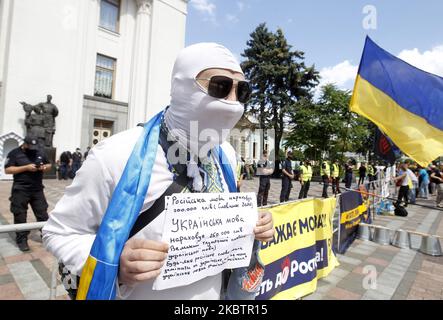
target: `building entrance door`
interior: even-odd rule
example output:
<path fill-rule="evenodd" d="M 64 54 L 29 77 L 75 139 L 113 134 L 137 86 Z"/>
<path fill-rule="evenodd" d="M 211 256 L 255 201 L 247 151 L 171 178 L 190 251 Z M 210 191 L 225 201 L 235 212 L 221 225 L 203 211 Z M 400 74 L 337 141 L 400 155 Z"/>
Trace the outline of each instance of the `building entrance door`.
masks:
<path fill-rule="evenodd" d="M 112 130 L 114 122 L 112 121 L 98 119 L 94 119 L 94 126 L 92 134 L 92 146 L 96 145 L 97 144 L 101 141 L 111 136 L 112 134 Z"/>

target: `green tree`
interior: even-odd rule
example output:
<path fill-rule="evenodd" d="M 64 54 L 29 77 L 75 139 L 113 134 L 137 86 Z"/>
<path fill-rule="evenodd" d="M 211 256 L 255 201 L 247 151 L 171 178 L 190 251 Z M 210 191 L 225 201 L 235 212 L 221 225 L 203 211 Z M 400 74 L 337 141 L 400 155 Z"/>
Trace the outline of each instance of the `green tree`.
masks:
<path fill-rule="evenodd" d="M 350 92 L 345 90 L 340 90 L 331 83 L 322 87 L 319 99 L 315 102 L 310 99 L 303 99 L 297 102 L 291 110 L 290 115 L 291 132 L 286 145 L 304 150 L 306 157 L 318 160 L 325 156 L 331 158 L 342 158 L 344 152 L 349 151 L 363 153 L 371 149 L 371 142 L 373 133 L 370 122 L 356 114 L 349 111 L 349 104 L 351 96 Z"/>
<path fill-rule="evenodd" d="M 242 55 L 245 59 L 242 66 L 246 76 L 251 82 L 253 89 L 253 93 L 250 101 L 246 107 L 246 112 L 258 116 L 261 129 L 267 129 L 271 128 L 275 130 L 275 142 L 274 149 L 278 153 L 284 129 L 287 125 L 289 119 L 287 116 L 296 103 L 301 99 L 312 97 L 311 91 L 318 83 L 319 76 L 314 66 L 308 67 L 304 64 L 304 52 L 292 48 L 287 41 L 282 30 L 278 29 L 275 33 L 269 31 L 264 23 L 258 26 L 250 35 L 247 46 Z"/>

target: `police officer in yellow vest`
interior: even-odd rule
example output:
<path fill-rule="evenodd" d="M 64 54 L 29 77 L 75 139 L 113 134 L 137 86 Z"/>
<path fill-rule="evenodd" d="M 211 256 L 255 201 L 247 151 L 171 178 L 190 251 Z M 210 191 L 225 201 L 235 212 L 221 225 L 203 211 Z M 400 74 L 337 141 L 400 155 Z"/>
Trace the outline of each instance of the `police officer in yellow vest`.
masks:
<path fill-rule="evenodd" d="M 321 165 L 320 176 L 321 174 L 323 184 L 323 188 L 322 197 L 324 198 L 328 198 L 327 190 L 329 186 L 330 178 L 331 177 L 330 166 L 328 162 L 327 161 L 323 161 Z"/>
<path fill-rule="evenodd" d="M 332 180 L 332 187 L 334 195 L 341 193 L 339 185 L 340 181 L 340 171 L 339 160 L 337 159 L 335 159 L 333 164 L 332 165 L 332 170 L 331 174 Z"/>
<path fill-rule="evenodd" d="M 311 164 L 309 160 L 305 160 L 304 164 L 300 166 L 300 178 L 301 188 L 299 194 L 299 199 L 302 199 L 307 198 L 311 180 L 312 178 L 313 172 Z"/>

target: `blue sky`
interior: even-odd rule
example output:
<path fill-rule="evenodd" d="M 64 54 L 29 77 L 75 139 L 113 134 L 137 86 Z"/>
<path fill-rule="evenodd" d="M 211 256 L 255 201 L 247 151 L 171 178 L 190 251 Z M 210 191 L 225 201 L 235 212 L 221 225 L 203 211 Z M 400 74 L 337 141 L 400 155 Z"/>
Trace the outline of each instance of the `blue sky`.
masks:
<path fill-rule="evenodd" d="M 324 77 L 323 82 L 333 82 L 343 88 L 351 89 L 365 39 L 367 34 L 381 46 L 390 52 L 418 67 L 443 76 L 443 1 L 439 0 L 418 1 L 414 0 L 376 0 L 372 1 L 350 0 L 313 0 L 307 1 L 287 0 L 189 0 L 186 36 L 186 45 L 198 42 L 211 41 L 220 43 L 228 47 L 238 56 L 242 53 L 250 34 L 259 23 L 266 22 L 270 30 L 275 31 L 278 27 L 282 28 L 290 44 L 296 48 L 305 52 L 307 64 L 314 64 Z M 369 22 L 371 28 L 364 27 Z"/>

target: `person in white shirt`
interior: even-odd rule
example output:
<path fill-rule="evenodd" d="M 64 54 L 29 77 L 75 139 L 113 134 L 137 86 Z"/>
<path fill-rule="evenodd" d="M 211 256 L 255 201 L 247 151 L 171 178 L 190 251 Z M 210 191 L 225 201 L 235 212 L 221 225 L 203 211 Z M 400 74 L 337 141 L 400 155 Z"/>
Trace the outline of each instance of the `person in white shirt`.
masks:
<path fill-rule="evenodd" d="M 173 135 L 181 148 L 185 148 L 193 161 L 187 162 L 187 175 L 192 183 L 183 192 L 229 192 L 227 182 L 220 172 L 220 164 L 212 152 L 212 148 L 220 146 L 226 155 L 234 173 L 236 166 L 235 150 L 225 141 L 228 134 L 243 114 L 244 105 L 250 94 L 250 88 L 236 59 L 230 51 L 221 45 L 210 43 L 201 43 L 183 49 L 176 61 L 172 76 L 171 102 L 164 114 L 161 127 Z M 101 222 L 114 190 L 120 179 L 136 142 L 143 131 L 143 127 L 136 127 L 115 135 L 101 142 L 91 150 L 71 186 L 67 187 L 64 195 L 51 213 L 49 220 L 43 230 L 43 241 L 45 246 L 61 263 L 65 273 L 75 276 L 80 276 Z M 159 275 L 168 253 L 168 244 L 161 242 L 164 217 L 163 212 L 126 242 L 120 258 L 117 299 L 221 299 L 222 274 L 205 278 L 190 285 L 159 291 L 152 291 L 153 280 Z M 141 212 L 151 207 L 163 194 L 173 181 L 174 174 L 171 170 L 172 160 L 159 143 L 157 150 L 150 183 Z M 256 240 L 265 242 L 273 239 L 274 231 L 271 213 L 262 213 L 254 231 Z M 198 128 L 191 127 L 196 123 Z"/>
<path fill-rule="evenodd" d="M 415 204 L 416 202 L 416 194 L 418 187 L 418 178 L 414 172 L 408 168 L 407 171 L 408 176 L 411 181 L 409 193 L 410 204 Z M 412 184 L 412 188 L 411 186 Z"/>
<path fill-rule="evenodd" d="M 400 164 L 400 165 L 397 177 L 393 178 L 394 182 L 398 183 L 400 184 L 400 188 L 398 194 L 398 198 L 395 204 L 396 206 L 400 205 L 402 200 L 404 199 L 404 207 L 407 207 L 409 202 L 409 193 L 411 182 L 410 174 L 408 173 L 409 161 L 407 160 Z"/>

